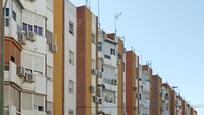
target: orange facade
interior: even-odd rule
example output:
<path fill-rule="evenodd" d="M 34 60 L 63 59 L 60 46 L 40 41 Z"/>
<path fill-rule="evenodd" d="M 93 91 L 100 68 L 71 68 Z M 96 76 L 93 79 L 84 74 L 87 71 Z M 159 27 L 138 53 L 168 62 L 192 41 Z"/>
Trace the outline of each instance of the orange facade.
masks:
<path fill-rule="evenodd" d="M 136 104 L 138 100 L 136 100 L 137 98 L 138 92 L 137 88 L 138 88 L 136 85 L 137 80 L 135 79 L 138 79 L 138 68 L 136 68 L 136 63 L 138 63 L 138 60 L 136 60 L 136 54 L 132 51 L 128 51 L 126 54 L 126 110 L 128 115 L 137 115 L 138 113 L 138 109 L 136 105 Z"/>
<path fill-rule="evenodd" d="M 151 84 L 150 99 L 150 114 L 153 115 L 159 115 L 163 114 L 161 112 L 161 104 L 162 106 L 161 102 L 162 98 L 161 97 L 161 93 L 160 95 L 161 91 L 162 79 L 157 75 L 153 75 L 151 79 Z"/>
<path fill-rule="evenodd" d="M 123 55 L 123 44 L 122 40 L 118 39 L 118 56 L 119 54 L 118 61 L 118 115 L 122 115 L 123 99 L 122 101 L 123 97 L 122 99 L 123 92 L 123 88 L 122 90 L 123 86 L 122 88 L 123 80 L 123 68 L 122 70 L 123 66 L 122 68 L 123 64 L 123 57 L 122 59 Z"/>
<path fill-rule="evenodd" d="M 92 77 L 91 70 L 91 57 L 92 51 L 91 46 L 92 42 L 91 37 L 92 39 L 92 14 L 85 5 L 77 8 L 77 115 L 91 115 L 92 113 L 92 103 L 93 101 L 92 96 L 90 92 L 91 80 L 92 82 L 91 75 Z M 98 30 L 98 27 L 96 27 L 97 28 Z M 96 31 L 97 34 L 97 29 Z"/>
<path fill-rule="evenodd" d="M 64 35 L 64 0 L 54 0 L 53 6 L 54 8 L 54 32 L 57 49 L 57 51 L 58 52 L 54 53 L 54 68 L 53 88 L 53 105 L 54 115 L 63 115 L 64 109 L 64 92 L 64 77 L 63 79 L 64 73 L 64 64 L 63 66 L 64 60 L 63 55 L 64 39 L 63 41 Z"/>
<path fill-rule="evenodd" d="M 5 52 L 4 55 L 4 64 L 8 65 L 9 63 L 9 61 L 13 61 L 17 66 L 20 66 L 21 58 L 20 59 L 21 55 L 21 52 L 22 48 L 15 39 L 11 38 L 5 38 L 4 43 L 4 49 L 5 47 L 4 52 Z"/>

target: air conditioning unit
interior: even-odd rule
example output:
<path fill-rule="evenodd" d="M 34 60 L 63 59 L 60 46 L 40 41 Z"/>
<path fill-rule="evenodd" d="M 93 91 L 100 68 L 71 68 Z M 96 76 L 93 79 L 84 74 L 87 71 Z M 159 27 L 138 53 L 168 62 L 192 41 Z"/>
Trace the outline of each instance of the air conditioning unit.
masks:
<path fill-rule="evenodd" d="M 32 42 L 36 41 L 36 34 L 34 32 L 30 31 L 29 30 L 26 34 L 27 40 L 30 40 Z"/>
<path fill-rule="evenodd" d="M 95 75 L 97 74 L 97 70 L 96 69 L 92 69 L 91 72 L 94 76 Z"/>
<path fill-rule="evenodd" d="M 35 81 L 34 78 L 33 74 L 31 73 L 25 73 L 25 81 L 32 83 Z"/>
<path fill-rule="evenodd" d="M 111 81 L 113 85 L 117 85 L 117 80 L 116 79 L 112 79 L 112 81 Z"/>
<path fill-rule="evenodd" d="M 94 86 L 90 86 L 90 92 L 93 93 L 95 92 L 95 90 Z"/>
<path fill-rule="evenodd" d="M 102 104 L 102 98 L 98 98 L 98 104 Z"/>
<path fill-rule="evenodd" d="M 20 76 L 25 76 L 25 68 L 21 66 L 18 66 L 17 69 L 17 75 Z"/>
<path fill-rule="evenodd" d="M 51 46 L 51 50 L 53 53 L 57 52 L 57 48 L 55 44 L 52 44 Z"/>
<path fill-rule="evenodd" d="M 20 31 L 18 34 L 18 42 L 23 45 L 27 44 L 25 43 L 26 39 L 26 37 L 25 33 L 26 35 L 25 31 Z"/>
<path fill-rule="evenodd" d="M 96 103 L 98 102 L 98 100 L 97 96 L 93 96 L 93 102 Z"/>

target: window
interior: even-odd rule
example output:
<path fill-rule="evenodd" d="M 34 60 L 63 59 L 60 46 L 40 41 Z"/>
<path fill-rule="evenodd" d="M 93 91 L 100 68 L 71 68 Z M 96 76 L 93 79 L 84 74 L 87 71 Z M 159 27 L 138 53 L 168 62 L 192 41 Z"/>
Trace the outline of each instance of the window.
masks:
<path fill-rule="evenodd" d="M 28 31 L 32 32 L 33 30 L 33 26 L 32 25 L 28 25 Z"/>
<path fill-rule="evenodd" d="M 12 12 L 12 16 L 15 21 L 16 21 L 16 14 L 13 10 Z"/>
<path fill-rule="evenodd" d="M 69 93 L 74 94 L 74 81 L 70 80 L 69 80 L 69 85 L 68 83 L 69 87 Z"/>
<path fill-rule="evenodd" d="M 104 58 L 109 59 L 111 59 L 111 57 L 107 55 L 104 55 Z"/>
<path fill-rule="evenodd" d="M 6 18 L 5 21 L 5 26 L 8 27 L 9 27 L 9 18 Z"/>
<path fill-rule="evenodd" d="M 124 62 L 123 63 L 123 72 L 125 72 L 126 68 L 126 66 Z"/>
<path fill-rule="evenodd" d="M 69 33 L 73 35 L 74 35 L 74 25 L 70 20 L 69 25 Z"/>
<path fill-rule="evenodd" d="M 98 42 L 98 51 L 102 51 L 102 43 L 100 42 Z"/>
<path fill-rule="evenodd" d="M 5 15 L 7 17 L 9 17 L 9 8 L 5 8 L 7 9 L 4 9 Z"/>
<path fill-rule="evenodd" d="M 23 23 L 23 29 L 26 33 L 27 31 L 27 26 L 29 26 L 25 23 Z"/>
<path fill-rule="evenodd" d="M 10 60 L 14 63 L 15 63 L 15 59 L 12 55 Z"/>
<path fill-rule="evenodd" d="M 96 41 L 96 38 L 94 34 L 93 33 L 91 34 L 92 38 L 92 43 L 94 43 L 95 45 Z"/>
<path fill-rule="evenodd" d="M 42 27 L 38 27 L 38 33 L 37 34 L 41 36 L 43 35 L 43 28 Z"/>
<path fill-rule="evenodd" d="M 114 55 L 115 55 L 115 49 L 112 49 L 111 47 L 111 54 Z"/>
<path fill-rule="evenodd" d="M 74 111 L 73 110 L 69 110 L 69 115 L 74 115 Z"/>
<path fill-rule="evenodd" d="M 74 65 L 74 52 L 70 50 L 69 51 L 69 63 L 73 65 Z"/>
<path fill-rule="evenodd" d="M 38 34 L 37 33 L 37 29 L 38 31 L 37 27 L 38 28 L 35 24 L 34 27 L 34 33 Z"/>

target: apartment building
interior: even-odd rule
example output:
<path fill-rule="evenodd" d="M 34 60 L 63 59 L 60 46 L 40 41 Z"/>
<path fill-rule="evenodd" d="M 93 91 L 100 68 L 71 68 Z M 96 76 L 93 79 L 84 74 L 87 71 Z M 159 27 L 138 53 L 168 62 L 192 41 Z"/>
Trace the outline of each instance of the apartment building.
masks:
<path fill-rule="evenodd" d="M 182 107 L 182 100 L 183 100 L 181 96 L 179 94 L 176 98 L 176 115 L 182 115 L 183 108 Z"/>
<path fill-rule="evenodd" d="M 162 101 L 161 103 L 162 99 L 162 94 L 161 96 L 162 92 L 162 88 L 161 90 L 162 86 L 162 80 L 160 76 L 158 75 L 153 75 L 151 78 L 151 86 L 150 90 L 151 88 L 150 99 L 150 106 L 151 106 L 150 110 L 150 114 L 153 115 L 161 115 L 162 113 L 162 109 L 161 111 L 162 105 Z"/>
<path fill-rule="evenodd" d="M 173 90 L 171 90 L 170 93 L 170 115 L 176 115 L 176 97 L 177 95 L 175 91 Z"/>
<path fill-rule="evenodd" d="M 120 46 L 118 42 L 119 40 L 115 35 L 116 34 L 107 34 L 102 30 L 99 31 L 98 48 L 98 61 L 100 66 L 99 73 L 100 76 L 98 78 L 98 83 L 100 87 L 99 87 L 101 90 L 101 97 L 99 96 L 102 100 L 102 101 L 98 107 L 100 109 L 98 110 L 100 114 L 117 115 L 123 114 L 122 113 L 122 109 L 121 107 L 119 111 L 119 106 L 122 107 L 122 88 L 118 86 L 121 85 L 122 87 L 122 57 L 118 58 L 118 54 L 122 56 L 122 42 L 120 41 Z M 120 99 L 120 103 L 119 101 Z M 119 112 L 120 110 L 120 114 Z"/>
<path fill-rule="evenodd" d="M 150 115 L 150 99 L 151 101 L 150 96 L 151 88 L 150 86 L 152 74 L 152 70 L 149 65 L 140 65 L 139 70 L 139 115 Z"/>
<path fill-rule="evenodd" d="M 139 58 L 135 53 L 134 51 L 127 51 L 126 54 L 126 109 L 127 115 L 138 115 L 139 108 L 137 107 L 139 107 L 138 102 L 138 96 L 139 90 L 138 86 L 139 70 Z"/>
<path fill-rule="evenodd" d="M 125 55 L 125 48 L 123 42 L 120 38 L 118 38 L 117 53 L 117 64 L 118 68 L 117 73 L 118 71 L 117 78 L 117 88 L 118 86 L 117 91 L 118 95 L 117 104 L 117 115 L 121 115 L 125 112 L 123 111 L 124 109 L 125 103 L 122 102 L 124 102 L 123 99 L 123 83 L 124 85 L 123 77 L 126 77 L 122 75 L 126 74 L 125 73 L 125 62 L 126 62 L 123 58 L 124 53 Z"/>
<path fill-rule="evenodd" d="M 122 56 L 123 62 L 122 68 L 123 72 L 123 74 L 122 83 L 123 81 L 122 86 L 122 92 L 123 90 L 122 101 L 123 105 L 122 106 L 123 110 L 122 111 L 122 115 L 127 115 L 127 111 L 126 110 L 127 104 L 126 99 L 127 101 L 126 92 L 126 84 L 127 86 L 126 77 L 126 70 L 127 72 L 126 67 L 127 66 L 126 59 L 126 50 L 124 46 L 123 51 L 123 58 Z"/>
<path fill-rule="evenodd" d="M 85 6 L 80 6 L 82 7 L 77 7 L 77 105 L 76 112 L 77 110 L 77 115 L 95 115 L 97 111 L 96 107 L 97 103 L 101 103 L 102 99 L 97 97 L 96 91 L 97 83 L 97 63 L 98 63 L 97 58 L 98 50 L 97 52 L 98 34 L 98 18 Z"/>
<path fill-rule="evenodd" d="M 76 89 L 77 81 L 77 73 L 76 69 L 77 65 L 77 45 L 76 47 L 77 41 L 77 8 L 68 0 L 55 0 L 54 3 L 54 43 L 56 43 L 55 49 L 57 49 L 57 51 L 54 56 L 54 105 L 54 114 L 57 115 L 76 115 L 76 105 L 77 87 Z"/>
<path fill-rule="evenodd" d="M 77 49 L 76 45 L 77 39 L 77 32 L 76 34 L 77 26 L 77 10 L 75 6 L 70 2 L 67 0 L 65 0 L 64 13 L 64 53 L 64 108 L 67 108 L 65 109 L 64 110 L 64 115 L 76 115 L 76 95 L 77 97 L 76 86 L 77 83 L 76 78 L 76 69 L 77 63 L 76 59 L 77 55 L 76 49 Z"/>
<path fill-rule="evenodd" d="M 52 20 L 52 10 L 50 10 L 51 13 L 49 17 L 47 14 L 49 8 L 48 4 L 52 4 L 52 1 L 40 0 L 8 0 L 6 4 L 4 19 L 5 19 L 5 24 L 4 28 L 5 36 L 5 43 L 4 68 L 5 85 L 4 86 L 4 111 L 5 115 L 10 115 L 14 114 L 21 115 L 42 115 L 51 114 L 52 111 L 52 81 L 50 77 L 47 73 L 47 66 L 54 67 L 50 64 L 53 60 L 47 61 L 48 48 L 47 39 L 47 29 L 52 33 L 52 27 L 48 27 L 47 24 L 48 23 L 52 25 L 52 22 L 47 20 Z M 49 55 L 52 56 L 53 51 L 49 51 Z M 51 89 L 48 89 L 49 86 Z"/>
<path fill-rule="evenodd" d="M 4 107 L 3 102 L 4 104 L 3 99 L 3 89 L 4 91 L 3 87 L 3 83 L 4 79 L 2 75 L 4 71 L 3 68 L 3 60 L 2 62 L 3 56 L 3 45 L 2 47 L 3 43 L 2 45 L 2 39 L 0 39 L 0 55 L 1 53 L 0 58 L 0 77 L 1 75 L 0 80 L 0 85 L 1 83 L 0 88 L 0 101 L 1 99 L 0 104 L 0 114 L 3 114 L 4 110 Z M 3 7 L 3 1 L 1 0 L 0 3 L 0 18 L 1 16 L 0 21 L 0 37 L 3 38 L 3 29 L 1 28 L 5 28 L 3 26 L 3 19 L 4 21 L 3 16 L 3 10 L 2 5 Z"/>
<path fill-rule="evenodd" d="M 182 109 L 183 107 L 182 111 L 182 115 L 186 115 L 187 113 L 187 102 L 184 100 L 182 100 Z"/>
<path fill-rule="evenodd" d="M 165 83 L 163 84 L 162 85 L 162 110 L 161 108 L 162 112 L 162 115 L 170 115 L 170 94 L 171 86 L 170 88 L 169 84 Z"/>

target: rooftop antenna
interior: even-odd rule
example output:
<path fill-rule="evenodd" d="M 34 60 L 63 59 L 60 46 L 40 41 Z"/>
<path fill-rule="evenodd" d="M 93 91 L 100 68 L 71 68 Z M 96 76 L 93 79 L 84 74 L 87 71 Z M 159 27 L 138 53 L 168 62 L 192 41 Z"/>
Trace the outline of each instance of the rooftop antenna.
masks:
<path fill-rule="evenodd" d="M 115 26 L 115 36 L 117 32 L 117 20 L 120 18 L 118 17 L 122 15 L 121 11 L 120 13 L 116 14 L 114 14 Z"/>
<path fill-rule="evenodd" d="M 100 27 L 100 0 L 98 0 L 98 19 L 99 29 Z"/>

